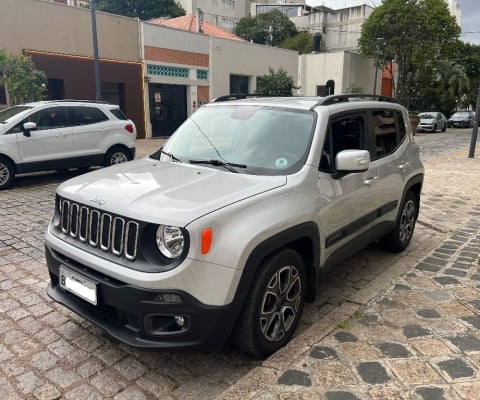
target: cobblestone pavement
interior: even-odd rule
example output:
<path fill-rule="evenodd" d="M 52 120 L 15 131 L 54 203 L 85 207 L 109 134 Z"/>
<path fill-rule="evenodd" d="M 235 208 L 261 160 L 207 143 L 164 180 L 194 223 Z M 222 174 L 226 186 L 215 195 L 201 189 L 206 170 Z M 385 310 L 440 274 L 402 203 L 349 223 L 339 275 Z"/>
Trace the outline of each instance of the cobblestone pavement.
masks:
<path fill-rule="evenodd" d="M 480 398 L 480 159 L 467 159 L 469 138 L 466 132 L 449 130 L 444 134 L 417 135 L 416 140 L 420 144 L 426 168 L 426 177 L 420 215 L 412 249 L 387 269 L 294 339 L 290 345 L 274 354 L 223 393 L 216 399 L 300 400 L 315 399 L 338 400 L 373 399 L 472 400 Z M 427 251 L 426 241 L 433 247 Z"/>
<path fill-rule="evenodd" d="M 76 173 L 28 175 L 19 179 L 15 187 L 0 194 L 0 399 L 163 399 L 264 398 L 268 399 L 305 398 L 349 399 L 366 398 L 372 393 L 407 393 L 409 374 L 418 377 L 423 368 L 430 373 L 425 399 L 443 391 L 445 399 L 452 393 L 462 396 L 451 382 L 461 381 L 465 388 L 476 381 L 471 375 L 476 373 L 480 364 L 478 326 L 480 270 L 474 260 L 479 251 L 479 194 L 472 187 L 480 189 L 478 159 L 466 161 L 459 149 L 468 149 L 467 132 L 448 130 L 447 134 L 417 135 L 428 170 L 421 215 L 412 244 L 404 254 L 392 256 L 371 246 L 334 270 L 325 272 L 320 285 L 320 294 L 316 302 L 306 307 L 299 331 L 291 345 L 262 362 L 229 348 L 213 353 L 176 353 L 141 351 L 116 342 L 84 320 L 49 299 L 45 292 L 48 279 L 43 250 L 43 235 L 53 210 L 54 192 L 58 184 Z M 138 141 L 138 156 L 147 155 L 163 141 Z M 411 311 L 403 316 L 406 306 Z"/>

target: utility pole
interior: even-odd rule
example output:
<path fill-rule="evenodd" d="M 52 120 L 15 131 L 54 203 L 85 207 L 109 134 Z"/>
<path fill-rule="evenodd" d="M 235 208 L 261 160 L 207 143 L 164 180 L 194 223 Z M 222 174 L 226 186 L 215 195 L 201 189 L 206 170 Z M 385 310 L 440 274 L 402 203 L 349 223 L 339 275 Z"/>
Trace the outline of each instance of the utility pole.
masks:
<path fill-rule="evenodd" d="M 101 100 L 100 78 L 99 63 L 98 49 L 97 36 L 96 17 L 95 8 L 95 0 L 91 0 L 90 5 L 91 3 L 91 10 L 92 32 L 93 42 L 94 64 L 94 68 L 95 90 L 95 97 L 97 101 Z"/>
<path fill-rule="evenodd" d="M 380 51 L 380 44 L 382 44 L 383 46 L 384 38 L 377 38 L 376 41 L 376 51 L 375 70 L 375 74 L 374 83 L 373 94 L 376 94 L 377 82 L 378 70 L 378 66 Z"/>
<path fill-rule="evenodd" d="M 479 122 L 480 114 L 480 85 L 479 88 L 477 99 L 474 124 L 472 130 L 472 135 L 470 145 L 469 154 L 468 158 L 474 158 L 476 143 L 478 131 Z"/>

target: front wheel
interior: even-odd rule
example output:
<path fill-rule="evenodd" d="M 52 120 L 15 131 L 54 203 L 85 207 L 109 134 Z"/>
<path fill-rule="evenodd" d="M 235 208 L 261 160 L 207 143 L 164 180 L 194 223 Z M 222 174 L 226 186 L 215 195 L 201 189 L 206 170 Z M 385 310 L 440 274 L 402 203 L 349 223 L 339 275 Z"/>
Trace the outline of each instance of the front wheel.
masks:
<path fill-rule="evenodd" d="M 10 186 L 14 179 L 15 175 L 15 170 L 13 165 L 11 161 L 5 158 L 1 157 L 0 158 L 0 190 L 2 190 L 6 189 Z"/>
<path fill-rule="evenodd" d="M 299 322 L 304 306 L 306 294 L 306 273 L 303 261 L 297 252 L 289 248 L 285 248 L 268 257 L 261 265 L 253 281 L 253 285 L 241 313 L 231 340 L 234 345 L 245 352 L 258 357 L 268 356 L 282 347 L 290 340 Z"/>
<path fill-rule="evenodd" d="M 107 152 L 105 157 L 104 164 L 105 167 L 130 161 L 131 157 L 129 153 L 126 149 L 118 147 L 116 147 L 111 149 Z"/>
<path fill-rule="evenodd" d="M 391 232 L 381 239 L 380 243 L 385 250 L 393 252 L 401 252 L 407 248 L 412 238 L 418 214 L 418 202 L 417 198 L 413 192 L 409 191 L 406 194 L 400 209 L 400 213 L 397 218 L 395 226 Z"/>

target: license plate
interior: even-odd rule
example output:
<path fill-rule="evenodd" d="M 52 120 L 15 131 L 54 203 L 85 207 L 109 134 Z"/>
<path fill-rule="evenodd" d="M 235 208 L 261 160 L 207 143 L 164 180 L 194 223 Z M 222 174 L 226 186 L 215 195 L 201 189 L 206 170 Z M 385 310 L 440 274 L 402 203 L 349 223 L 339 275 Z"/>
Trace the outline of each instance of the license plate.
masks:
<path fill-rule="evenodd" d="M 72 293 L 88 302 L 92 304 L 97 305 L 97 297 L 96 284 L 90 280 L 74 272 L 63 267 L 59 267 L 60 281 L 60 286 L 66 290 Z"/>

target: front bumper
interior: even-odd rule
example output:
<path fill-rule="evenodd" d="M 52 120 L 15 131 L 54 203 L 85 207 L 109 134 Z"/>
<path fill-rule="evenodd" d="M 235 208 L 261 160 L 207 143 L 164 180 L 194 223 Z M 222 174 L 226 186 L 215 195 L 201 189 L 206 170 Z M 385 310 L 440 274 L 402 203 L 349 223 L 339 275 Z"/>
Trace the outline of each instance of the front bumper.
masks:
<path fill-rule="evenodd" d="M 448 128 L 449 127 L 460 128 L 469 128 L 470 126 L 470 122 L 468 121 L 451 121 L 447 123 Z"/>
<path fill-rule="evenodd" d="M 431 125 L 418 125 L 416 131 L 419 132 L 434 132 L 434 127 Z"/>
<path fill-rule="evenodd" d="M 219 348 L 225 345 L 234 327 L 241 305 L 238 301 L 225 306 L 212 306 L 203 304 L 185 292 L 178 290 L 160 290 L 140 288 L 112 279 L 67 258 L 46 246 L 46 260 L 51 280 L 46 291 L 50 297 L 109 333 L 113 337 L 134 347 L 173 350 L 187 350 L 197 349 L 206 350 Z M 59 280 L 59 270 L 61 266 L 96 283 L 97 305 L 93 305 L 61 287 Z M 179 316 L 184 320 L 183 326 L 177 323 Z"/>

